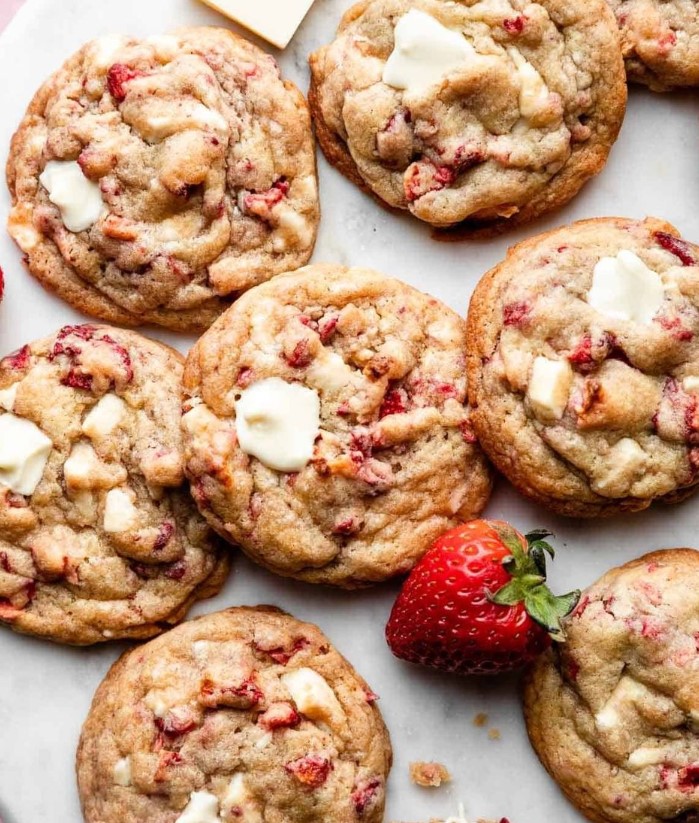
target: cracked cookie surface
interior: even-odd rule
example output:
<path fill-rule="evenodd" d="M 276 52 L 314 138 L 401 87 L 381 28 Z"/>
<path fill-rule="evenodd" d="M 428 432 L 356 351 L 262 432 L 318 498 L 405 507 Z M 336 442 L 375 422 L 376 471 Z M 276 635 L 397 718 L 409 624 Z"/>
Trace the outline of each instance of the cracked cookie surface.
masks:
<path fill-rule="evenodd" d="M 490 493 L 490 473 L 470 426 L 465 373 L 465 324 L 450 308 L 403 283 L 369 270 L 319 264 L 275 279 L 245 294 L 191 350 L 185 370 L 185 468 L 201 511 L 219 533 L 242 546 L 251 558 L 278 573 L 314 582 L 333 583 L 349 587 L 376 582 L 409 570 L 440 533 L 481 513 Z M 272 378 L 298 387 L 319 399 L 319 415 L 309 442 L 308 460 L 293 471 L 277 471 L 241 449 L 238 422 L 241 396 Z M 296 411 L 290 406 L 282 413 L 292 419 Z"/>
<path fill-rule="evenodd" d="M 659 220 L 634 221 L 612 218 L 584 221 L 529 239 L 511 249 L 506 260 L 486 275 L 476 287 L 468 314 L 469 389 L 474 427 L 489 457 L 521 492 L 565 515 L 592 516 L 644 509 L 656 499 L 671 501 L 690 494 L 699 480 L 699 247 L 682 240 L 675 228 Z"/>
<path fill-rule="evenodd" d="M 699 781 L 699 737 L 695 728 L 699 714 L 699 676 L 695 665 L 699 630 L 699 553 L 688 548 L 654 552 L 610 571 L 584 592 L 579 605 L 565 623 L 566 641 L 540 659 L 527 674 L 523 705 L 531 742 L 544 765 L 575 806 L 596 823 L 689 823 L 697 818 Z"/>
<path fill-rule="evenodd" d="M 277 610 L 261 607 L 232 609 L 194 620 L 122 656 L 99 688 L 83 730 L 77 764 L 81 800 L 86 823 L 181 823 L 213 820 L 268 823 L 382 823 L 386 781 L 391 763 L 391 744 L 372 691 L 315 625 L 301 622 Z"/>
<path fill-rule="evenodd" d="M 0 361 L 0 428 L 7 439 L 0 447 L 0 621 L 21 632 L 82 646 L 111 639 L 150 637 L 180 621 L 193 601 L 217 593 L 228 572 L 227 553 L 198 513 L 184 485 L 182 443 L 179 425 L 182 359 L 177 352 L 134 333 L 102 326 L 66 326 L 56 335 L 30 344 Z M 35 443 L 45 447 L 37 464 Z"/>
<path fill-rule="evenodd" d="M 622 45 L 629 79 L 649 86 L 656 91 L 665 91 L 672 88 L 699 85 L 699 8 L 694 0 L 608 0 L 617 17 L 622 36 Z"/>
<path fill-rule="evenodd" d="M 328 159 L 349 178 L 393 208 L 408 209 L 415 217 L 442 228 L 466 221 L 463 228 L 504 227 L 527 221 L 568 201 L 590 177 L 601 170 L 622 123 L 626 100 L 625 76 L 614 18 L 604 0 L 490 0 L 451 2 L 440 0 L 368 0 L 346 12 L 334 42 L 311 56 L 312 83 L 310 101 L 319 141 Z M 449 50 L 458 54 L 429 85 L 420 80 Z M 403 36 L 403 69 L 390 68 L 398 50 L 401 27 L 412 18 L 414 27 Z M 430 49 L 433 54 L 419 63 L 422 51 Z M 425 45 L 426 30 L 437 42 Z"/>
<path fill-rule="evenodd" d="M 178 330 L 204 330 L 238 293 L 277 274 L 306 264 L 313 249 L 319 216 L 314 147 L 307 104 L 297 88 L 282 79 L 274 59 L 233 32 L 214 27 L 183 29 L 173 34 L 140 39 L 110 35 L 87 44 L 40 88 L 13 140 L 6 173 L 14 205 L 9 220 L 9 231 L 26 256 L 28 268 L 40 282 L 76 308 L 107 321 L 127 325 L 154 323 Z"/>

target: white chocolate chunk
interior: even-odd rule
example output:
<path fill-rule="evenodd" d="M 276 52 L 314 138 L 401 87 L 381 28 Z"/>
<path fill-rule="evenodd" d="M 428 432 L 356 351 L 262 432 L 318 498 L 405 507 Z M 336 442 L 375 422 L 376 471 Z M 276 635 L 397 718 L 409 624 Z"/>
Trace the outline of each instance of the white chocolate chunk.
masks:
<path fill-rule="evenodd" d="M 153 713 L 156 717 L 163 718 L 169 710 L 170 706 L 164 699 L 162 695 L 163 691 L 152 690 L 144 697 L 143 702 Z"/>
<path fill-rule="evenodd" d="M 106 496 L 103 523 L 104 530 L 109 533 L 120 533 L 131 530 L 137 524 L 138 512 L 132 501 L 131 495 L 123 489 L 112 489 Z"/>
<path fill-rule="evenodd" d="M 605 704 L 595 716 L 595 725 L 600 730 L 606 731 L 615 729 L 621 721 L 621 713 L 634 706 L 635 701 L 643 699 L 645 695 L 644 687 L 630 677 L 623 676 Z"/>
<path fill-rule="evenodd" d="M 256 802 L 248 788 L 243 773 L 235 773 L 232 778 L 225 794 L 221 802 L 221 812 L 224 819 L 235 809 L 235 820 L 241 823 L 262 823 L 263 819 Z"/>
<path fill-rule="evenodd" d="M 51 440 L 32 422 L 9 413 L 0 415 L 0 484 L 18 494 L 29 495 L 33 494 L 42 477 L 53 445 Z"/>
<path fill-rule="evenodd" d="M 206 791 L 193 792 L 190 797 L 190 802 L 183 812 L 177 819 L 176 823 L 220 823 L 219 810 L 219 802 L 216 796 Z"/>
<path fill-rule="evenodd" d="M 114 64 L 116 55 L 121 48 L 126 44 L 127 38 L 120 35 L 106 35 L 94 40 L 90 45 L 90 58 L 91 64 L 102 71 L 107 71 Z"/>
<path fill-rule="evenodd" d="M 42 186 L 48 191 L 50 201 L 59 208 L 64 225 L 70 232 L 79 232 L 89 229 L 99 218 L 105 209 L 100 187 L 87 178 L 76 161 L 49 161 L 39 178 Z"/>
<path fill-rule="evenodd" d="M 633 769 L 640 769 L 646 766 L 659 764 L 664 762 L 667 756 L 667 752 L 663 749 L 659 748 L 654 748 L 642 747 L 630 753 L 628 760 L 628 766 Z"/>
<path fill-rule="evenodd" d="M 288 383 L 281 379 L 272 377 L 255 383 L 243 392 L 236 405 L 236 429 L 240 446 L 243 451 L 257 458 L 268 467 L 283 472 L 298 472 L 305 467 L 313 455 L 314 444 L 320 428 L 320 400 L 316 391 L 297 384 Z"/>
<path fill-rule="evenodd" d="M 613 706 L 605 706 L 595 717 L 595 724 L 599 730 L 607 730 L 615 728 L 619 724 L 620 720 L 619 714 Z"/>
<path fill-rule="evenodd" d="M 177 37 L 170 35 L 154 35 L 146 38 L 146 42 L 153 48 L 157 56 L 162 59 L 169 60 L 173 59 L 176 55 L 180 46 L 180 42 Z"/>
<path fill-rule="evenodd" d="M 264 39 L 281 49 L 286 47 L 311 7 L 313 0 L 255 0 L 203 0 L 206 4 L 247 28 Z"/>
<path fill-rule="evenodd" d="M 517 69 L 520 82 L 519 107 L 521 114 L 524 118 L 530 118 L 534 116 L 548 104 L 549 90 L 539 72 L 521 53 L 517 48 L 509 47 L 508 52 Z"/>
<path fill-rule="evenodd" d="M 311 668 L 301 668 L 283 675 L 279 678 L 288 690 L 299 712 L 310 719 L 324 721 L 332 720 L 342 709 L 334 692 L 325 679 Z"/>
<path fill-rule="evenodd" d="M 612 447 L 605 461 L 605 469 L 601 469 L 597 478 L 592 484 L 593 490 L 598 493 L 604 495 L 608 494 L 613 497 L 626 495 L 630 493 L 631 487 L 641 474 L 647 463 L 646 453 L 636 441 L 630 438 L 623 438 Z"/>
<path fill-rule="evenodd" d="M 661 277 L 646 266 L 644 262 L 632 251 L 622 250 L 614 257 L 605 257 L 600 259 L 594 269 L 592 286 L 587 296 L 587 302 L 600 313 L 614 319 L 627 320 L 643 324 L 649 324 L 657 313 L 664 301 L 665 291 Z"/>
<path fill-rule="evenodd" d="M 566 407 L 573 378 L 573 372 L 569 362 L 561 360 L 551 360 L 540 355 L 534 361 L 532 372 L 527 391 L 527 396 L 536 417 L 544 421 L 549 421 L 561 419 Z"/>
<path fill-rule="evenodd" d="M 131 786 L 132 779 L 131 758 L 127 756 L 127 757 L 118 760 L 114 767 L 113 774 L 114 783 L 119 786 L 126 787 Z"/>
<path fill-rule="evenodd" d="M 109 435 L 116 429 L 123 419 L 126 411 L 126 403 L 115 394 L 110 393 L 103 396 L 87 415 L 82 426 L 82 432 L 89 437 L 95 439 Z"/>
<path fill-rule="evenodd" d="M 0 407 L 4 408 L 7 411 L 12 411 L 15 403 L 17 393 L 19 386 L 19 381 L 8 388 L 0 391 Z"/>
<path fill-rule="evenodd" d="M 682 384 L 684 390 L 689 393 L 699 393 L 699 377 L 695 376 L 688 376 L 683 379 Z"/>
<path fill-rule="evenodd" d="M 341 356 L 336 353 L 323 348 L 318 357 L 314 358 L 308 368 L 306 375 L 306 381 L 314 388 L 321 392 L 332 392 L 341 390 L 351 384 L 355 373 L 351 367 L 347 365 Z"/>
<path fill-rule="evenodd" d="M 473 46 L 458 32 L 446 27 L 433 17 L 418 9 L 411 9 L 408 13 L 401 17 L 395 28 L 395 42 L 394 49 L 384 67 L 383 82 L 394 88 L 418 93 L 438 83 L 451 72 L 480 58 Z"/>
<path fill-rule="evenodd" d="M 214 128 L 225 132 L 228 128 L 228 123 L 224 117 L 218 112 L 201 104 L 197 104 L 193 109 L 191 115 L 192 119 L 198 126 Z"/>

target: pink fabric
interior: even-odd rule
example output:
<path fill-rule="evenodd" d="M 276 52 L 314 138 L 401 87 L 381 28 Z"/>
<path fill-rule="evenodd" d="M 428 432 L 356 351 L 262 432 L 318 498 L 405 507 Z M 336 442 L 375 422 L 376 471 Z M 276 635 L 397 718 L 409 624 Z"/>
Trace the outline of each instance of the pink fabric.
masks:
<path fill-rule="evenodd" d="M 0 30 L 4 29 L 14 14 L 25 0 L 0 0 Z"/>

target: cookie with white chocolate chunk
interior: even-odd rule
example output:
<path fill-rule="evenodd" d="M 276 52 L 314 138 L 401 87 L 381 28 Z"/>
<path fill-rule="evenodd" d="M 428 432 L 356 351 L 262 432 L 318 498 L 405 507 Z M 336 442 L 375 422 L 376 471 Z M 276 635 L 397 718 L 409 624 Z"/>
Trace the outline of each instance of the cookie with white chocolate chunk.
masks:
<path fill-rule="evenodd" d="M 0 361 L 0 622 L 20 632 L 81 646 L 115 638 L 148 638 L 179 622 L 194 601 L 217 593 L 228 571 L 227 553 L 196 511 L 184 484 L 182 444 L 179 425 L 182 359 L 176 351 L 131 332 L 100 326 L 66 326 L 54 336 L 32 343 Z"/>
<path fill-rule="evenodd" d="M 575 806 L 594 823 L 691 823 L 698 818 L 699 764 L 699 671 L 696 666 L 699 623 L 699 552 L 687 548 L 653 552 L 608 572 L 585 591 L 575 611 L 565 621 L 566 641 L 537 660 L 527 676 L 524 692 L 524 709 L 530 739 L 544 766 Z"/>
<path fill-rule="evenodd" d="M 298 89 L 283 79 L 273 58 L 251 43 L 223 28 L 184 28 L 173 34 L 143 38 L 109 36 L 90 42 L 69 59 L 37 92 L 12 142 L 6 173 L 13 203 L 8 230 L 25 255 L 28 269 L 43 285 L 80 310 L 108 322 L 131 326 L 153 323 L 177 330 L 204 330 L 240 292 L 279 273 L 304 265 L 313 251 L 319 215 L 314 146 L 308 108 Z"/>
<path fill-rule="evenodd" d="M 654 218 L 641 221 L 611 218 L 582 221 L 519 243 L 477 286 L 468 312 L 469 392 L 474 427 L 489 457 L 521 492 L 564 515 L 589 517 L 645 509 L 655 500 L 672 502 L 691 493 L 699 481 L 699 247 L 683 240 L 672 226 Z"/>
<path fill-rule="evenodd" d="M 370 270 L 318 264 L 277 278 L 246 293 L 212 327 L 190 352 L 185 369 L 184 431 L 187 475 L 201 512 L 221 535 L 239 544 L 252 559 L 281 575 L 354 588 L 407 572 L 442 532 L 481 513 L 491 490 L 490 472 L 470 425 L 465 372 L 465 323 L 443 304 L 409 286 Z"/>
<path fill-rule="evenodd" d="M 203 823 L 225 821 L 259 823 L 382 823 L 386 782 L 392 759 L 389 737 L 376 704 L 377 697 L 317 627 L 269 607 L 231 609 L 191 621 L 124 655 L 112 668 L 96 694 L 82 733 L 76 764 L 85 823 L 122 823 L 147 820 L 151 823 Z"/>
<path fill-rule="evenodd" d="M 626 101 L 625 75 L 615 18 L 604 0 L 364 0 L 345 13 L 334 42 L 310 56 L 312 79 L 309 99 L 320 145 L 329 161 L 351 180 L 392 208 L 408 210 L 417 218 L 440 228 L 461 224 L 464 232 L 476 229 L 498 230 L 526 222 L 569 201 L 588 179 L 603 169 L 624 117 Z"/>

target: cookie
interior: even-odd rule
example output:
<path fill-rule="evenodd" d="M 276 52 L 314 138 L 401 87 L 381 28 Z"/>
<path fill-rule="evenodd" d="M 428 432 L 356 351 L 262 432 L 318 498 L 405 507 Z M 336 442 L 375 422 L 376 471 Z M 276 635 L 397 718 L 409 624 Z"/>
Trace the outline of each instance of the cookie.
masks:
<path fill-rule="evenodd" d="M 530 739 L 541 761 L 574 805 L 595 823 L 690 823 L 698 818 L 699 742 L 696 725 L 699 708 L 699 676 L 695 665 L 699 627 L 699 553 L 686 548 L 654 552 L 610 571 L 585 592 L 574 614 L 566 621 L 567 641 L 540 659 L 528 673 L 524 693 L 524 708 Z"/>
<path fill-rule="evenodd" d="M 674 87 L 699 86 L 699 9 L 695 0 L 608 0 L 616 15 L 622 36 L 622 45 L 629 80 L 647 85 L 656 91 L 665 91 Z"/>
<path fill-rule="evenodd" d="M 18 631 L 78 646 L 118 638 L 147 638 L 180 621 L 193 601 L 218 593 L 228 571 L 227 553 L 198 514 L 184 483 L 182 445 L 179 424 L 182 358 L 176 351 L 133 333 L 101 326 L 67 326 L 55 335 L 27 346 L 0 361 L 0 622 Z"/>
<path fill-rule="evenodd" d="M 487 0 L 365 0 L 346 12 L 333 43 L 310 56 L 312 79 L 310 101 L 319 142 L 328 160 L 346 176 L 390 207 L 404 209 L 432 226 L 495 230 L 522 223 L 568 202 L 589 178 L 602 170 L 624 117 L 626 98 L 625 75 L 615 20 L 604 0 L 504 0 L 495 4 Z"/>
<path fill-rule="evenodd" d="M 386 781 L 391 763 L 391 745 L 372 691 L 317 627 L 268 607 L 230 609 L 186 623 L 146 645 L 127 653 L 114 665 L 97 692 L 82 733 L 77 760 L 79 790 L 86 823 L 212 823 L 223 821 L 270 823 L 382 823 Z"/>
<path fill-rule="evenodd" d="M 13 201 L 8 230 L 25 255 L 28 268 L 41 283 L 78 309 L 103 320 L 124 325 L 154 323 L 176 330 L 202 330 L 208 327 L 238 293 L 275 275 L 304 265 L 312 253 L 319 216 L 314 147 L 307 105 L 297 88 L 281 79 L 274 59 L 239 36 L 221 28 L 187 28 L 170 35 L 140 39 L 110 35 L 87 44 L 40 88 L 12 142 L 6 174 Z"/>
<path fill-rule="evenodd" d="M 187 474 L 201 512 L 220 534 L 241 546 L 251 558 L 276 573 L 308 581 L 352 587 L 379 581 L 409 570 L 440 533 L 481 513 L 491 488 L 489 472 L 470 425 L 466 396 L 464 322 L 446 306 L 405 284 L 369 270 L 319 264 L 275 279 L 246 293 L 214 325 L 190 352 L 185 369 L 184 431 Z"/>
<path fill-rule="evenodd" d="M 468 320 L 468 363 L 470 399 L 474 429 L 493 462 L 522 493 L 564 515 L 590 517 L 642 510 L 658 499 L 670 502 L 690 494 L 699 478 L 699 247 L 682 240 L 674 227 L 655 219 L 637 221 L 610 218 L 584 221 L 532 238 L 512 248 L 506 259 L 483 278 L 473 294 Z"/>

